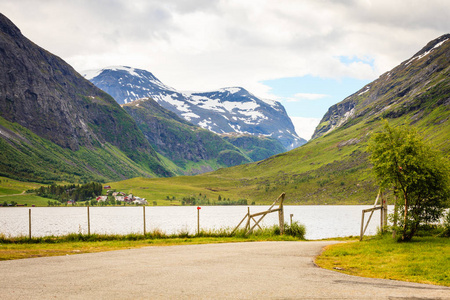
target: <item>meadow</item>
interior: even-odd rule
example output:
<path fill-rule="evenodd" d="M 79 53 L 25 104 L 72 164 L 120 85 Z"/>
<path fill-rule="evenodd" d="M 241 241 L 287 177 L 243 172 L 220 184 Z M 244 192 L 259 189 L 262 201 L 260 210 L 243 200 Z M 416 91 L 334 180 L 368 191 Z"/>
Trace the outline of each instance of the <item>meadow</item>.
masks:
<path fill-rule="evenodd" d="M 398 242 L 388 235 L 369 238 L 360 242 L 355 241 L 328 246 L 322 254 L 316 258 L 315 263 L 320 267 L 352 275 L 358 276 L 434 284 L 439 285 L 450 286 L 450 238 L 446 237 L 434 237 L 430 236 L 422 237 L 416 237 L 410 242 Z"/>

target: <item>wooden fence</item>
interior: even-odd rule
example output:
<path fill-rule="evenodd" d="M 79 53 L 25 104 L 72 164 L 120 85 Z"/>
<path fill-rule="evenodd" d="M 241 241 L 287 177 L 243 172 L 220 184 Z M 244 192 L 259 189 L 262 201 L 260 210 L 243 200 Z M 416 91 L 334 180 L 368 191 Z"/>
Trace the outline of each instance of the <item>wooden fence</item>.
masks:
<path fill-rule="evenodd" d="M 284 215 L 283 202 L 285 197 L 285 193 L 282 193 L 273 203 L 267 211 L 260 212 L 253 214 L 250 213 L 250 208 L 248 208 L 248 212 L 232 232 L 232 234 L 238 229 L 245 219 L 248 219 L 244 228 L 247 230 L 246 235 L 250 234 L 255 228 L 257 225 L 261 229 L 259 224 L 264 217 L 269 213 L 278 212 L 279 216 L 279 220 L 280 234 L 284 234 Z M 279 200 L 280 202 L 278 208 L 272 209 Z M 256 223 L 250 228 L 252 219 Z M 259 220 L 257 222 L 254 218 L 260 216 Z"/>

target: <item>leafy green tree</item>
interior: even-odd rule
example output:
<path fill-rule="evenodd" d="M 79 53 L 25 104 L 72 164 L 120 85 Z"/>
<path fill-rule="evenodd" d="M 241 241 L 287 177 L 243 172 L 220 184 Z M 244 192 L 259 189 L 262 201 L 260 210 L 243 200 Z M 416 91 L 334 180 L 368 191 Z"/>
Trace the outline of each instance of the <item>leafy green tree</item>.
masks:
<path fill-rule="evenodd" d="M 382 189 L 392 189 L 398 197 L 397 205 L 402 216 L 400 222 L 401 240 L 406 241 L 411 240 L 421 223 L 437 221 L 442 215 L 444 208 L 448 207 L 450 196 L 450 169 L 448 159 L 440 152 L 422 140 L 415 130 L 405 127 L 392 127 L 386 122 L 382 131 L 373 135 L 369 144 L 370 159 L 378 183 Z"/>

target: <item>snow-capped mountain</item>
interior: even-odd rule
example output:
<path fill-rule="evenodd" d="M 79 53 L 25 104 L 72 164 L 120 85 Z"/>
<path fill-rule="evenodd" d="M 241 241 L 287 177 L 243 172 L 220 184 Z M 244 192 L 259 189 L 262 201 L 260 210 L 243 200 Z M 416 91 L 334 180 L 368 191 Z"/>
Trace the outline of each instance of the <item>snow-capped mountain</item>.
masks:
<path fill-rule="evenodd" d="M 198 125 L 213 132 L 220 134 L 237 132 L 237 133 L 268 136 L 278 139 L 288 151 L 307 142 L 297 135 L 293 125 L 283 106 L 278 102 L 270 100 L 262 100 L 240 87 L 225 88 L 209 92 L 181 92 L 164 84 L 148 71 L 129 67 L 119 66 L 121 67 L 110 67 L 98 70 L 84 72 L 81 74 L 101 89 L 113 96 L 120 105 L 142 98 L 150 97 L 156 101 L 163 107 L 173 112 L 194 124 Z"/>

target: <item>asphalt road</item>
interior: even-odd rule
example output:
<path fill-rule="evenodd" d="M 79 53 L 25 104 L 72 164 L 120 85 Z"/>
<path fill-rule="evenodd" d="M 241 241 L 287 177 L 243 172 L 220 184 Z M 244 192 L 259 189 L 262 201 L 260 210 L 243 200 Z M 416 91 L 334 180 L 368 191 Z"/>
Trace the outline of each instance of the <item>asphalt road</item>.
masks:
<path fill-rule="evenodd" d="M 356 277 L 322 269 L 314 265 L 313 259 L 329 241 L 315 241 L 311 242 L 263 242 L 155 247 L 57 257 L 50 257 L 5 261 L 0 262 L 0 299 L 450 299 L 450 288 L 397 281 Z"/>

